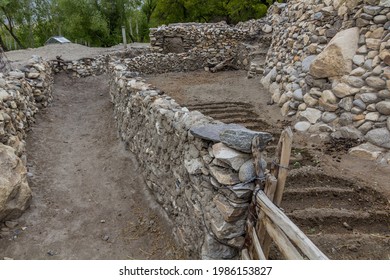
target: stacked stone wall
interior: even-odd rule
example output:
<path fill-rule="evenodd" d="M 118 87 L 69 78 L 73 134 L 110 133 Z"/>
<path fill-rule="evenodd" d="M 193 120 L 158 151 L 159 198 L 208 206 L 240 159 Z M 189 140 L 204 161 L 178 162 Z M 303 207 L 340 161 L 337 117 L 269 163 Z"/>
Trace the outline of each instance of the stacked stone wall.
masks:
<path fill-rule="evenodd" d="M 0 183 L 0 221 L 18 218 L 28 208 L 31 198 L 31 191 L 28 185 L 27 180 L 25 140 L 27 131 L 34 121 L 34 116 L 40 108 L 46 107 L 52 99 L 52 91 L 53 79 L 52 70 L 49 64 L 38 57 L 32 57 L 22 71 L 18 70 L 14 70 L 0 77 Z"/>
<path fill-rule="evenodd" d="M 267 55 L 263 85 L 270 90 L 272 101 L 280 106 L 282 115 L 296 117 L 298 122 L 296 129 L 302 132 L 307 132 L 325 142 L 329 137 L 353 139 L 359 142 L 366 141 L 370 143 L 351 151 L 364 157 L 385 162 L 389 160 L 385 150 L 390 149 L 390 80 L 390 46 L 389 42 L 390 14 L 390 0 L 354 0 L 350 1 L 334 0 L 310 0 L 306 1 L 292 0 L 287 3 L 274 5 L 269 11 L 268 20 L 273 26 L 272 44 Z"/>
<path fill-rule="evenodd" d="M 234 259 L 244 243 L 245 223 L 248 212 L 248 207 L 254 187 L 254 168 L 250 148 L 251 137 L 261 134 L 266 141 L 271 139 L 270 134 L 255 133 L 237 125 L 225 125 L 196 111 L 191 112 L 181 107 L 171 98 L 145 82 L 123 64 L 111 63 L 110 92 L 114 106 L 114 112 L 121 138 L 132 152 L 137 156 L 147 184 L 153 194 L 175 223 L 174 233 L 185 249 L 194 257 L 205 259 Z M 247 142 L 240 139 L 238 146 L 234 144 L 234 136 L 230 137 L 232 132 L 245 134 Z M 245 143 L 248 147 L 238 147 Z"/>
<path fill-rule="evenodd" d="M 174 24 L 157 28 L 151 30 L 150 36 L 151 40 L 151 47 L 154 53 L 153 57 L 147 57 L 144 59 L 153 61 L 157 64 L 160 62 L 173 61 L 175 66 L 173 68 L 165 67 L 158 69 L 159 73 L 174 71 L 190 71 L 210 67 L 210 60 L 217 63 L 232 58 L 231 64 L 237 69 L 251 70 L 251 61 L 255 60 L 259 56 L 263 57 L 268 49 L 271 39 L 272 27 L 263 20 L 254 20 L 244 23 L 240 23 L 235 26 L 230 26 L 223 22 L 219 23 L 202 24 L 198 23 Z M 257 65 L 252 66 L 252 70 L 253 74 L 261 74 L 263 69 L 259 66 L 257 61 Z M 185 67 L 178 67 L 177 64 L 184 58 Z M 166 56 L 157 54 L 166 54 Z"/>

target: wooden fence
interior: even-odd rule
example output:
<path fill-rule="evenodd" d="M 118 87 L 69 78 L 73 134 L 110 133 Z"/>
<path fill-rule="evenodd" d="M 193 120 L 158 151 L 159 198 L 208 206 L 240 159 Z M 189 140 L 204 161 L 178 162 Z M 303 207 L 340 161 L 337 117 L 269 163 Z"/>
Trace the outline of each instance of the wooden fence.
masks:
<path fill-rule="evenodd" d="M 275 154 L 275 159 L 272 163 L 270 172 L 265 173 L 260 164 L 263 150 L 260 139 L 255 137 L 252 143 L 252 152 L 254 157 L 257 176 L 256 183 L 256 187 L 250 208 L 247 223 L 247 233 L 245 246 L 241 253 L 242 259 L 249 260 L 258 259 L 265 260 L 269 258 L 272 242 L 285 259 L 296 259 L 294 260 L 308 259 L 323 260 L 328 259 L 292 221 L 281 211 L 279 207 L 281 203 L 287 176 L 292 144 L 292 133 L 291 128 L 287 128 L 282 133 Z"/>

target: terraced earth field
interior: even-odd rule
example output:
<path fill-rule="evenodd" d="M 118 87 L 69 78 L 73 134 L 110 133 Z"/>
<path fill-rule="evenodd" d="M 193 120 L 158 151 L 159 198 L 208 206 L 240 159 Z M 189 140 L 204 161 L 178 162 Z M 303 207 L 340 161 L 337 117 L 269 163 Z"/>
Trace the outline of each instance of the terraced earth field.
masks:
<path fill-rule="evenodd" d="M 380 166 L 372 162 L 354 158 L 346 153 L 353 143 L 347 141 L 323 143 L 309 139 L 307 136 L 295 134 L 289 175 L 283 201 L 281 206 L 285 212 L 330 259 L 390 259 L 390 181 L 388 175 L 390 170 L 389 166 Z M 291 119 L 281 118 L 277 105 L 267 105 L 270 96 L 261 88 L 259 78 L 247 79 L 245 71 L 229 71 L 212 74 L 202 71 L 187 73 L 171 73 L 147 77 L 148 82 L 163 90 L 180 104 L 190 110 L 196 110 L 223 122 L 240 124 L 252 130 L 272 132 L 275 139 L 268 147 L 265 155 L 269 162 L 272 157 L 282 128 L 290 124 Z M 281 258 L 274 251 L 271 258 Z"/>

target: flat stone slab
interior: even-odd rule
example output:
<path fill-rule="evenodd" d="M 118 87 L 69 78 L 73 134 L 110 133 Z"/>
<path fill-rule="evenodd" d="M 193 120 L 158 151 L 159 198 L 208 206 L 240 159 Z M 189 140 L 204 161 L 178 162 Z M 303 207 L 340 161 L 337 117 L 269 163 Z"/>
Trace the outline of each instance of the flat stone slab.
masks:
<path fill-rule="evenodd" d="M 258 132 L 250 130 L 246 129 L 228 129 L 223 131 L 220 135 L 221 142 L 229 147 L 245 153 L 251 153 L 252 140 L 255 136 L 259 136 L 261 141 L 260 145 L 262 149 L 266 147 L 266 146 L 273 138 L 271 134 L 266 132 Z"/>
<path fill-rule="evenodd" d="M 220 135 L 223 131 L 231 129 L 246 129 L 244 126 L 236 124 L 212 124 L 208 125 L 192 127 L 189 131 L 196 137 L 206 140 L 216 142 L 221 142 Z"/>
<path fill-rule="evenodd" d="M 216 166 L 210 166 L 209 169 L 211 174 L 218 182 L 219 183 L 226 186 L 227 185 L 234 185 L 240 183 L 240 181 L 238 177 L 238 174 L 228 169 Z"/>
<path fill-rule="evenodd" d="M 238 171 L 243 164 L 250 158 L 250 155 L 236 151 L 236 150 L 230 148 L 224 144 L 222 143 L 217 143 L 212 146 L 214 157 L 226 163 L 235 170 Z"/>

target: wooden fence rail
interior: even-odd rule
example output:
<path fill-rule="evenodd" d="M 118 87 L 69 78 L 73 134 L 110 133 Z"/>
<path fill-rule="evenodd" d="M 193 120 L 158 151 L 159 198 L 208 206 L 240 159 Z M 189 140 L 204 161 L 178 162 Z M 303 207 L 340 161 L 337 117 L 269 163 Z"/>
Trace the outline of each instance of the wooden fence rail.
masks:
<path fill-rule="evenodd" d="M 270 172 L 267 173 L 261 169 L 262 146 L 258 137 L 254 138 L 252 144 L 252 150 L 257 177 L 256 187 L 250 208 L 250 212 L 247 222 L 247 228 L 246 245 L 241 254 L 242 259 L 268 259 L 272 243 L 274 243 L 276 247 L 285 259 L 296 259 L 294 260 L 307 259 L 324 260 L 328 259 L 325 254 L 318 249 L 312 242 L 279 208 L 282 198 L 287 177 L 290 156 L 292 144 L 292 133 L 291 128 L 287 128 L 282 133 L 276 151 L 275 159 L 272 163 Z"/>

